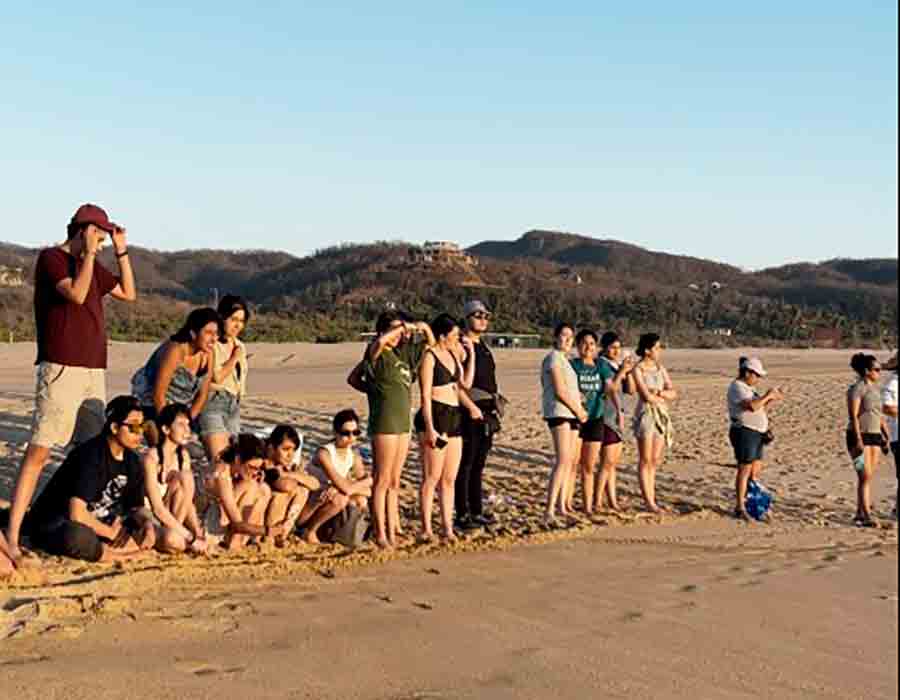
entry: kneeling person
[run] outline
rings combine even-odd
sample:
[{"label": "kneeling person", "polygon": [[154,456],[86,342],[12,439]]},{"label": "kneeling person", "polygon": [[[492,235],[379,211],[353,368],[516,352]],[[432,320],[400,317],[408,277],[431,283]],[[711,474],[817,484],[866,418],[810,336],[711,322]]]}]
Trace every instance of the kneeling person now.
[{"label": "kneeling person", "polygon": [[106,422],[101,434],[74,449],[56,472],[28,514],[27,523],[33,543],[39,548],[51,554],[94,562],[132,557],[153,548],[155,544],[155,530],[149,514],[144,510],[144,487],[141,461],[135,450],[140,446],[144,432],[144,416],[137,397],[121,396],[111,401],[106,410]]},{"label": "kneeling person", "polygon": [[310,469],[311,474],[320,481],[320,489],[312,495],[300,516],[299,522],[306,525],[305,538],[308,543],[319,544],[318,531],[323,525],[352,505],[360,510],[367,510],[372,493],[373,479],[367,475],[360,453],[354,446],[361,434],[359,416],[352,410],[345,410],[338,413],[333,420],[334,440],[318,450]]}]

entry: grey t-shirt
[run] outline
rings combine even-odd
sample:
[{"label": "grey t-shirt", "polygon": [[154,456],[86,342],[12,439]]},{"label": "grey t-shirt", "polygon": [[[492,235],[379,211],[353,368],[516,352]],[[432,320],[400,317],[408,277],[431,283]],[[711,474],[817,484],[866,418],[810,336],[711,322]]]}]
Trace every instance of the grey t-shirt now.
[{"label": "grey t-shirt", "polygon": [[749,411],[743,406],[744,402],[759,399],[759,394],[750,386],[738,378],[730,386],[727,393],[729,415],[733,426],[744,427],[762,433],[768,432],[769,426],[769,420],[765,408],[755,411]]},{"label": "grey t-shirt", "polygon": [[[870,433],[881,434],[881,421],[883,413],[882,398],[879,386],[875,384],[867,384],[863,379],[848,387],[848,400],[860,400],[859,419],[862,434]],[[853,423],[849,421],[848,430],[853,430]]]},{"label": "grey t-shirt", "polygon": [[558,400],[552,377],[552,367],[559,367],[563,374],[567,391],[572,398],[580,396],[578,380],[578,376],[565,354],[557,350],[553,350],[543,361],[541,374],[542,392],[542,404],[543,418],[548,419],[557,418],[572,419],[576,417],[569,408]]}]

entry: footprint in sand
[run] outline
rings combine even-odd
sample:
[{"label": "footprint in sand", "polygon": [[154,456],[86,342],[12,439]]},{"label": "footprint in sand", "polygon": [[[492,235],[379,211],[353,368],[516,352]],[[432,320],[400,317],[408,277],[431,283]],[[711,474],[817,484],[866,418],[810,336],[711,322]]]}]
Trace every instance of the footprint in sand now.
[{"label": "footprint in sand", "polygon": [[180,660],[175,663],[175,667],[179,672],[200,677],[219,675],[232,675],[244,672],[247,668],[243,666],[223,667],[216,664],[197,660]]}]

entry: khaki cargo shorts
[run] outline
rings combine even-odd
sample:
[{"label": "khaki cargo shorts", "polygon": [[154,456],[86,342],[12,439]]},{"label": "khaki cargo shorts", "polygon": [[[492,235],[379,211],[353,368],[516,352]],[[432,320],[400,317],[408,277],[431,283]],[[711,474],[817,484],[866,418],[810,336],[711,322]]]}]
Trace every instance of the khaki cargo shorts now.
[{"label": "khaki cargo shorts", "polygon": [[102,431],[105,421],[106,390],[105,385],[105,370],[66,366],[49,362],[42,362],[36,368],[36,399],[32,423],[31,444],[48,448],[63,448],[72,443],[78,444],[94,437]]}]

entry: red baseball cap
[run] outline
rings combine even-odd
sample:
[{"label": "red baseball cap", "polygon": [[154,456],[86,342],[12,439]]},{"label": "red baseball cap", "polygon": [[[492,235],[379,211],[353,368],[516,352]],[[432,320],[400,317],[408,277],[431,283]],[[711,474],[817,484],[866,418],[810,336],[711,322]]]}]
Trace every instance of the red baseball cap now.
[{"label": "red baseball cap", "polygon": [[73,216],[70,223],[72,225],[77,225],[92,224],[110,233],[114,232],[116,228],[115,224],[109,220],[107,213],[101,207],[88,203],[80,206]]}]

